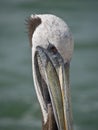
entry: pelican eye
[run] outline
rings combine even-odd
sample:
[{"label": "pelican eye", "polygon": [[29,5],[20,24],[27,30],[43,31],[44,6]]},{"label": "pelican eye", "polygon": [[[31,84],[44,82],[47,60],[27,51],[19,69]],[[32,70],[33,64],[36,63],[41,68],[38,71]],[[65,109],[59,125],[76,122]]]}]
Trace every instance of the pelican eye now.
[{"label": "pelican eye", "polygon": [[57,53],[57,50],[55,46],[49,43],[49,45],[47,49],[48,50],[52,53],[55,54]]},{"label": "pelican eye", "polygon": [[53,46],[52,45],[51,50],[53,53],[57,53],[57,49]]}]

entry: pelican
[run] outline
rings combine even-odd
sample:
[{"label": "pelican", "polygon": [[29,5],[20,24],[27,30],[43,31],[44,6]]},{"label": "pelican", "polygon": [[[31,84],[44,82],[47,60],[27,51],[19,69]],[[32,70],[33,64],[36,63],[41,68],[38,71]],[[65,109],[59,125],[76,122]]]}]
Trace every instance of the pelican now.
[{"label": "pelican", "polygon": [[72,35],[69,28],[65,22],[60,18],[54,15],[50,14],[40,14],[38,15],[31,15],[29,19],[28,20],[28,26],[29,38],[32,51],[32,59],[33,77],[35,89],[40,105],[42,113],[42,126],[43,130],[73,130],[73,124],[71,108],[71,99],[70,92],[69,79],[69,75],[70,61],[72,56],[74,44],[73,46],[73,40]]}]

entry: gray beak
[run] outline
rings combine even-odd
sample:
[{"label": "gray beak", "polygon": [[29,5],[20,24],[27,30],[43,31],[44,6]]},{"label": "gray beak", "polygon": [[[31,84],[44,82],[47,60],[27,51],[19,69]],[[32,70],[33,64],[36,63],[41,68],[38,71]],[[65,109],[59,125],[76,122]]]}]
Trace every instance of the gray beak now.
[{"label": "gray beak", "polygon": [[[69,62],[66,61],[66,64],[60,54],[56,48],[49,49],[45,49],[41,47],[37,47],[36,50],[36,52],[34,58],[34,62],[36,78],[36,86],[38,86],[36,90],[37,90],[37,95],[39,95],[39,96],[38,100],[41,96],[41,99],[38,101],[40,102],[42,111],[46,111],[46,114],[48,111],[48,105],[51,104],[53,111],[55,121],[57,125],[58,130],[72,130],[72,119],[71,108],[71,104],[69,82]],[[43,117],[45,117],[44,112],[43,113]]]}]

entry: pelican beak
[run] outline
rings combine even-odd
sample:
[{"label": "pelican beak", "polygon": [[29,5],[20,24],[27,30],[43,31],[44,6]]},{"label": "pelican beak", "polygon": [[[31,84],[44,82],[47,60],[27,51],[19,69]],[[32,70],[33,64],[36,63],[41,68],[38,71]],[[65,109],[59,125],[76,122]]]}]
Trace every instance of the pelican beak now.
[{"label": "pelican beak", "polygon": [[36,77],[36,81],[35,81],[37,85],[36,84],[37,88],[36,89],[38,97],[43,113],[43,117],[45,117],[44,112],[44,111],[48,112],[48,104],[51,104],[52,106],[55,122],[56,122],[58,130],[72,130],[72,119],[70,97],[69,79],[69,62],[67,62],[65,63],[62,57],[56,48],[53,52],[53,50],[45,49],[41,47],[38,46],[35,53],[34,62]]}]

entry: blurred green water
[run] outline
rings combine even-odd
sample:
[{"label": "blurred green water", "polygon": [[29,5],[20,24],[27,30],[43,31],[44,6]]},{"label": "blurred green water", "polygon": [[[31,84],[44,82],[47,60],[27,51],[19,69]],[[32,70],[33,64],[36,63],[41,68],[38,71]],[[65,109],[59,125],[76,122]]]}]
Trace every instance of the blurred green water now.
[{"label": "blurred green water", "polygon": [[34,129],[38,130],[41,129],[41,114],[39,105],[36,96],[33,84],[32,76],[31,61],[31,52],[27,35],[26,31],[25,20],[30,14],[34,13],[50,13],[55,14],[63,18],[69,25],[74,36],[75,44],[75,50],[71,65],[70,75],[72,96],[72,104],[73,108],[74,124],[75,130],[97,130],[98,128],[98,89],[97,91],[98,83],[98,40],[98,4],[97,0],[81,1],[79,0],[68,1],[60,0],[28,0],[30,1],[22,0],[12,0],[8,1],[4,0],[0,2],[0,130],[29,130]]}]

